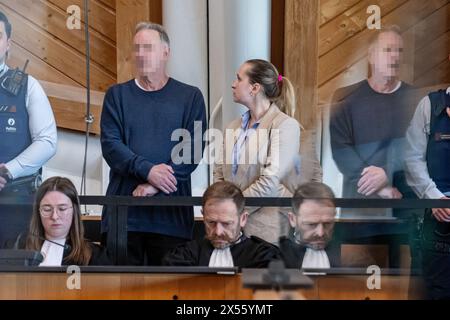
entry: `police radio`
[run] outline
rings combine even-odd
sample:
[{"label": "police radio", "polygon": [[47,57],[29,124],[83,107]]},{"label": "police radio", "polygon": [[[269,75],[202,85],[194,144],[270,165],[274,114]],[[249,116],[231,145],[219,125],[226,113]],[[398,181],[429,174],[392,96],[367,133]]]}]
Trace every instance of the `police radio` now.
[{"label": "police radio", "polygon": [[0,84],[3,89],[15,96],[17,96],[21,89],[25,84],[27,75],[26,76],[25,71],[29,62],[29,60],[27,59],[23,68],[23,71],[18,68],[14,69],[11,75],[7,76],[2,80]]}]

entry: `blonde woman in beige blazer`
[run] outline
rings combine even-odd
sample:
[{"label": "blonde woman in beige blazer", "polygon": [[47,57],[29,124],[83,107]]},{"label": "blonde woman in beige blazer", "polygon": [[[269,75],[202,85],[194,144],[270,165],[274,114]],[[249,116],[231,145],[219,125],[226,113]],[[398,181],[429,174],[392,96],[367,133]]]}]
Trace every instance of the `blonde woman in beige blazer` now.
[{"label": "blonde woman in beige blazer", "polygon": [[[230,181],[240,187],[245,197],[287,197],[292,194],[283,185],[281,181],[292,168],[295,158],[298,154],[300,139],[300,125],[292,116],[295,111],[295,99],[292,85],[288,79],[280,75],[277,70],[271,63],[264,60],[248,60],[238,70],[237,77],[232,86],[234,101],[247,107],[248,111],[230,123],[224,132],[223,146],[218,148],[218,158],[214,167],[214,181]],[[244,230],[247,236],[256,236],[273,243],[277,243],[280,236],[287,235],[289,228],[288,217],[277,207],[253,207],[247,209],[250,214],[247,225]]]}]

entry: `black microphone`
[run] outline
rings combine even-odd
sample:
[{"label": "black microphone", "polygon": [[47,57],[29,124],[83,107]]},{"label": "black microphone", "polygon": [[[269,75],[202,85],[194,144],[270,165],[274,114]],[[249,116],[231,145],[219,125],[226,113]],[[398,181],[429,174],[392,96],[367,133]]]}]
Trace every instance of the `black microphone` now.
[{"label": "black microphone", "polygon": [[64,248],[65,251],[69,251],[70,253],[71,249],[72,249],[70,244],[66,243],[63,245],[54,241],[47,239],[44,237],[34,234],[29,234],[32,236],[39,238],[40,240],[47,241],[54,244]]}]

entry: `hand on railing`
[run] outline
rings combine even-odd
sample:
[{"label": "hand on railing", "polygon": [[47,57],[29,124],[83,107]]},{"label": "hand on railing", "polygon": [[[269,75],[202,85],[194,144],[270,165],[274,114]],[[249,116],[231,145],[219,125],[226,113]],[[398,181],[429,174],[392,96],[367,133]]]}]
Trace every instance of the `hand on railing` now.
[{"label": "hand on railing", "polygon": [[[450,208],[433,208],[432,211],[434,217],[440,222],[450,222]],[[450,200],[450,198],[446,197],[443,197],[442,200]]]},{"label": "hand on railing", "polygon": [[135,197],[147,197],[152,196],[158,193],[160,191],[152,185],[150,184],[141,184],[133,191],[132,195]]},{"label": "hand on railing", "polygon": [[387,186],[378,191],[377,195],[384,199],[402,199],[403,195],[402,194],[397,188],[389,186]]}]

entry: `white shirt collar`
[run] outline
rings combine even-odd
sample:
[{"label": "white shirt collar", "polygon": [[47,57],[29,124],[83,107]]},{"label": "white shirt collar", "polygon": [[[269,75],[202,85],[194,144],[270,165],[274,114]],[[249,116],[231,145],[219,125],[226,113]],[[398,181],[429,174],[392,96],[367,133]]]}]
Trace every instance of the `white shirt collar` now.
[{"label": "white shirt collar", "polygon": [[148,90],[142,87],[139,82],[138,79],[135,78],[135,84],[142,90],[147,92],[151,90]]},{"label": "white shirt collar", "polygon": [[402,85],[402,81],[399,81],[397,85],[396,86],[392,91],[388,92],[390,94],[395,92],[400,89],[400,88]]},{"label": "white shirt collar", "polygon": [[450,94],[450,86],[448,89],[447,87],[446,93],[449,94]]}]

